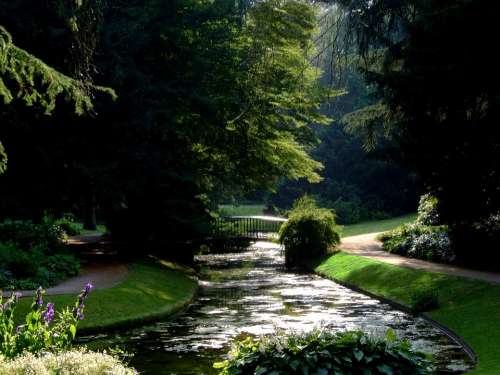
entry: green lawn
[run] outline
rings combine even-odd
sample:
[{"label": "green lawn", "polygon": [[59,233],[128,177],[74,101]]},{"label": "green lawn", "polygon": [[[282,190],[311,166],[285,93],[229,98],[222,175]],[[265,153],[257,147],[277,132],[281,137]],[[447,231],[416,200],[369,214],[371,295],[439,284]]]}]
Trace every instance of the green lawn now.
[{"label": "green lawn", "polygon": [[107,229],[105,225],[103,224],[97,224],[96,230],[89,230],[83,229],[83,222],[76,222],[77,227],[78,226],[81,233],[86,235],[89,234],[95,234],[102,233],[102,234],[107,232]]},{"label": "green lawn", "polygon": [[357,224],[347,225],[342,228],[342,237],[354,236],[356,235],[372,233],[388,231],[397,227],[400,225],[416,220],[416,214],[409,214],[399,217],[383,220],[362,222]]},{"label": "green lawn", "polygon": [[261,205],[219,205],[219,209],[222,214],[228,216],[258,216],[264,214],[265,205],[259,204]]},{"label": "green lawn", "polygon": [[[86,303],[85,318],[80,324],[79,329],[95,330],[120,326],[124,326],[165,316],[173,313],[185,306],[193,299],[197,289],[197,282],[186,273],[169,263],[160,261],[155,262],[151,261],[147,263],[139,263],[131,265],[130,274],[126,281],[112,288],[92,291]],[[47,296],[45,300],[55,303],[58,308],[74,303],[76,297],[72,295],[63,295],[59,296]],[[15,314],[19,318],[23,317],[31,305],[31,298],[21,298],[21,302]]]},{"label": "green lawn", "polygon": [[474,349],[478,356],[478,366],[469,374],[476,374],[489,375],[500,374],[500,352],[498,348],[500,341],[500,285],[495,285],[484,282],[395,266],[369,259],[344,253],[340,253],[332,256],[315,269],[319,274],[334,280],[353,285],[380,296],[408,305],[412,295],[416,291],[436,288],[439,292],[440,308],[428,314],[451,329],[460,336]]}]

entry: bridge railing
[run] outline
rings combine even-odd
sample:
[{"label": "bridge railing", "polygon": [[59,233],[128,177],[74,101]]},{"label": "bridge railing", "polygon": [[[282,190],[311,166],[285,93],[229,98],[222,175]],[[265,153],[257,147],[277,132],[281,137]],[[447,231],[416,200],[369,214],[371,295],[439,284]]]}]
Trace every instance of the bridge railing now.
[{"label": "bridge railing", "polygon": [[268,238],[271,233],[278,233],[281,226],[287,219],[278,217],[268,216],[224,216],[218,218],[216,223],[214,237],[218,238],[227,237],[239,238],[258,239],[263,239]]}]

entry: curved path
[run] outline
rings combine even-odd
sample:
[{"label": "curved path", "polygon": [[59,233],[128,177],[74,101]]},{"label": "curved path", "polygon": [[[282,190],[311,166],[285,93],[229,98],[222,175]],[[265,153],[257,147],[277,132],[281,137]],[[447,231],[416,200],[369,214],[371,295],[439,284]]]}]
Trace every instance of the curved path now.
[{"label": "curved path", "polygon": [[340,246],[341,250],[352,254],[366,257],[399,266],[433,272],[474,279],[495,283],[500,283],[500,274],[491,272],[480,271],[462,268],[457,266],[434,263],[417,259],[409,258],[393,254],[383,251],[381,242],[377,240],[377,236],[381,233],[366,234],[343,238]]},{"label": "curved path", "polygon": [[[129,271],[126,265],[118,263],[112,263],[114,264],[90,265],[82,267],[79,275],[68,279],[61,283],[53,287],[46,289],[46,295],[78,294],[88,282],[92,283],[96,289],[104,289],[113,287],[120,283],[126,279]],[[20,291],[23,297],[26,296],[34,296],[34,290],[28,290],[26,291]],[[3,297],[10,296],[11,292],[3,292]]]}]

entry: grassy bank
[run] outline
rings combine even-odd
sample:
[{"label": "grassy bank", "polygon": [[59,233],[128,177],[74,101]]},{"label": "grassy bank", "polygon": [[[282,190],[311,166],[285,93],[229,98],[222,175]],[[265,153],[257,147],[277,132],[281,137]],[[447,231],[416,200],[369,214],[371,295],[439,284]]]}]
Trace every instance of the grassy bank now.
[{"label": "grassy bank", "polygon": [[224,215],[231,216],[255,216],[264,215],[265,205],[260,204],[248,205],[243,204],[238,206],[232,205],[220,205],[219,208],[220,212]]},{"label": "grassy bank", "polygon": [[416,214],[409,214],[402,216],[398,217],[384,220],[373,221],[369,221],[356,224],[348,225],[342,227],[342,237],[354,236],[364,234],[382,232],[387,231],[395,228],[400,225],[416,220]]},{"label": "grassy bank", "polygon": [[[93,291],[86,302],[85,320],[82,321],[79,327],[81,332],[95,331],[117,327],[122,327],[135,324],[170,315],[178,311],[189,303],[194,298],[197,288],[197,282],[184,271],[167,262],[157,261],[131,264],[128,278],[123,283],[108,289],[98,289]],[[77,297],[73,295],[61,295],[59,296],[46,296],[45,301],[54,302],[59,309],[65,306],[72,305]],[[23,317],[28,310],[32,300],[28,297],[21,299],[16,315],[18,317]]]},{"label": "grassy bank", "polygon": [[500,285],[494,285],[489,283],[395,266],[369,259],[344,253],[340,253],[332,256],[317,267],[316,271],[323,276],[362,288],[367,291],[409,306],[413,293],[434,288],[439,291],[440,308],[428,314],[433,318],[448,327],[464,339],[475,351],[478,356],[478,366],[469,374],[484,375],[500,374],[500,359],[498,347],[500,340]]}]

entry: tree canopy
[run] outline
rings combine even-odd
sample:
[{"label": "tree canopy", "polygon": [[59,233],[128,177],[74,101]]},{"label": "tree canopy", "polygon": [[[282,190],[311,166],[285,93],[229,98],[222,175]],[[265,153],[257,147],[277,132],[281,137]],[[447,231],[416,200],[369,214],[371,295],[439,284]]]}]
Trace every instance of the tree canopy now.
[{"label": "tree canopy", "polygon": [[[480,0],[465,1],[450,0],[442,1],[430,0],[360,1],[340,1],[345,7],[347,19],[357,43],[359,52],[365,59],[363,70],[366,78],[376,89],[380,102],[366,111],[355,114],[352,119],[365,130],[372,126],[370,134],[382,128],[373,125],[378,123],[395,143],[384,152],[418,173],[427,191],[438,197],[441,216],[451,227],[454,234],[464,233],[476,223],[498,213],[500,209],[498,168],[500,133],[497,125],[499,118],[499,72],[494,62],[495,22],[498,6],[495,2]],[[459,247],[466,243],[455,238],[454,244]]]},{"label": "tree canopy", "polygon": [[[90,69],[75,69],[91,73],[93,84],[114,88],[118,97],[116,104],[98,101],[93,109],[98,115],[91,118],[78,118],[64,106],[49,119],[7,108],[2,114],[5,124],[0,131],[12,166],[2,178],[2,199],[0,203],[5,213],[33,215],[48,208],[59,211],[71,210],[75,207],[97,206],[116,235],[136,234],[140,238],[172,237],[177,238],[195,237],[207,226],[210,206],[221,198],[259,188],[274,189],[282,177],[320,181],[321,164],[309,156],[310,149],[318,142],[310,124],[327,124],[329,119],[317,111],[325,97],[336,93],[319,85],[320,71],[312,62],[315,51],[313,38],[317,30],[317,7],[303,1],[291,0],[282,1],[272,0],[253,4],[244,10],[232,1],[153,0],[146,3],[138,0],[120,0],[112,2],[91,2],[96,9],[90,26],[96,34],[96,42],[90,46],[92,53]],[[78,45],[67,11],[62,12],[55,1],[42,4],[33,0],[18,0],[0,6],[0,22],[10,29],[22,49],[32,51],[66,76],[75,74],[74,64],[66,52]],[[27,182],[29,173],[36,177],[34,185]]]}]

